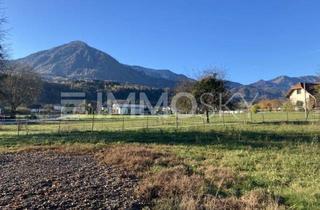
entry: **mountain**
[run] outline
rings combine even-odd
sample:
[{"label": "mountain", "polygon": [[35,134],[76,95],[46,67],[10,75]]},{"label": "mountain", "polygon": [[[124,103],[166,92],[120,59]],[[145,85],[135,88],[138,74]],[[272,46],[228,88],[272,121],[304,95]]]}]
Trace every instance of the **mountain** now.
[{"label": "mountain", "polygon": [[79,41],[74,41],[51,49],[38,52],[14,61],[15,62],[29,65],[44,78],[51,80],[63,79],[72,80],[105,80],[126,83],[130,83],[162,88],[169,87],[173,87],[181,80],[189,80],[185,75],[176,74],[169,70],[158,70],[137,66],[126,65],[119,62],[114,58],[106,53],[94,48],[83,42]]},{"label": "mountain", "polygon": [[239,83],[231,81],[226,80],[225,83],[226,88],[231,89],[239,88],[243,86],[241,83]]},{"label": "mountain", "polygon": [[159,78],[171,80],[178,81],[184,80],[188,80],[191,79],[182,74],[178,74],[171,72],[173,71],[167,70],[156,70],[139,66],[129,66],[132,68],[137,71],[142,72],[149,76]]},{"label": "mountain", "polygon": [[[69,80],[67,81],[80,80],[88,81],[95,80],[99,80],[133,84],[142,85],[158,88],[173,88],[179,81],[186,80],[192,80],[184,75],[175,73],[167,69],[159,70],[138,66],[124,65],[108,54],[92,47],[85,43],[80,41],[74,41],[51,49],[38,52],[12,62],[15,62],[29,65],[44,78],[50,81]],[[277,99],[284,98],[290,87],[299,82],[309,82],[313,83],[318,81],[318,77],[314,76],[291,77],[287,76],[280,76],[271,80],[260,80],[254,83],[247,85],[243,85],[239,83],[230,81],[226,81],[226,86],[230,89],[232,93],[241,93],[246,99],[251,100],[257,96],[257,99]]]},{"label": "mountain", "polygon": [[283,99],[290,88],[295,84],[299,82],[314,83],[319,82],[319,77],[315,76],[308,76],[294,77],[284,76],[280,76],[270,80],[266,81],[264,80],[260,80],[254,83],[247,85],[242,85],[232,88],[231,87],[231,92],[234,93],[239,93],[243,95],[246,99],[251,100],[256,97],[258,99]]}]

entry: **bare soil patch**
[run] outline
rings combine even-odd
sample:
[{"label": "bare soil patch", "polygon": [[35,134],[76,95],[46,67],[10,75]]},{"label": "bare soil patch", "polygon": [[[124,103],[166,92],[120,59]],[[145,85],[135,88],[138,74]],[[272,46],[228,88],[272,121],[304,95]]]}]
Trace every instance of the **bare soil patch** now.
[{"label": "bare soil patch", "polygon": [[126,209],[134,208],[137,202],[133,196],[133,190],[138,180],[133,177],[124,177],[120,168],[114,168],[107,165],[99,164],[93,154],[59,152],[55,150],[41,151],[27,151],[16,153],[0,154],[0,209],[65,209],[69,208],[74,209]]}]

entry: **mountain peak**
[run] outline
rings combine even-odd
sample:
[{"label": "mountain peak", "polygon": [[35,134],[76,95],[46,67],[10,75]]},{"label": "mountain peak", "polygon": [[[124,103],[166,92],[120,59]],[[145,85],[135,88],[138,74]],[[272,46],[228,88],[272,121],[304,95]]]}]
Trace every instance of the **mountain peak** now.
[{"label": "mountain peak", "polygon": [[76,41],[72,41],[67,44],[68,45],[83,45],[88,46],[88,44],[83,41],[79,40],[74,40]]},{"label": "mountain peak", "polygon": [[285,75],[280,75],[282,76],[279,76],[271,80],[270,81],[277,84],[284,82],[289,81],[291,78]]},{"label": "mountain peak", "polygon": [[263,83],[267,81],[263,79],[262,79],[259,80],[255,83]]},{"label": "mountain peak", "polygon": [[259,86],[263,85],[268,84],[268,81],[261,79],[256,82],[251,84],[251,85],[255,86]]},{"label": "mountain peak", "polygon": [[181,80],[186,80],[190,79],[183,75],[179,75],[173,72],[152,69],[141,67],[135,67],[121,63],[106,53],[90,46],[85,42],[76,40],[53,48],[35,53],[15,61],[17,62],[29,65],[44,78],[51,80],[60,79],[60,78],[72,80],[104,80],[144,85],[154,87],[173,87]]},{"label": "mountain peak", "polygon": [[281,79],[288,79],[290,77],[285,75],[281,75],[277,77],[272,80]]},{"label": "mountain peak", "polygon": [[62,47],[66,47],[79,48],[86,48],[91,47],[86,43],[85,42],[78,40],[74,40],[76,41],[72,41],[64,45],[62,45]]}]

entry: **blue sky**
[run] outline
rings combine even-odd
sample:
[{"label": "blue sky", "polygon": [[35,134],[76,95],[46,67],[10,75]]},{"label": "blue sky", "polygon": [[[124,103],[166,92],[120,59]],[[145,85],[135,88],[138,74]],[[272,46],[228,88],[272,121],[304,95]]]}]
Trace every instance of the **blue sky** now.
[{"label": "blue sky", "polygon": [[295,76],[313,74],[320,71],[320,1],[315,0],[219,0],[52,0],[3,0],[3,5],[8,21],[9,34],[7,41],[10,45],[10,53],[13,58],[19,58],[40,50],[49,48],[75,40],[81,40],[108,53],[123,63],[140,65],[155,68],[168,69],[191,76],[204,69],[215,67],[226,71],[226,78],[232,80],[243,83],[249,83],[261,79],[270,79],[276,76],[283,75]]}]

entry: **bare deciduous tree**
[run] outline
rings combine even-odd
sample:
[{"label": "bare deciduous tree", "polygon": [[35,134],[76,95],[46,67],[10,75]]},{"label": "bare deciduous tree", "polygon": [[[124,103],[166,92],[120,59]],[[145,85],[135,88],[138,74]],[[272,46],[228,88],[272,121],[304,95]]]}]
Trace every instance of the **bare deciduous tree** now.
[{"label": "bare deciduous tree", "polygon": [[1,76],[3,77],[0,84],[1,95],[1,99],[11,108],[11,112],[10,117],[15,119],[16,114],[16,110],[18,106],[24,105],[28,105],[34,102],[40,94],[42,85],[41,83],[41,79],[38,74],[34,73],[30,67],[16,64],[17,65],[12,65],[8,66],[6,72]]},{"label": "bare deciduous tree", "polygon": [[[2,73],[3,72],[5,68],[6,58],[6,53],[4,45],[4,41],[6,36],[6,31],[7,31],[4,26],[7,21],[7,19],[3,14],[3,12],[1,8],[0,9],[0,73]],[[0,0],[0,4],[1,6],[1,2]]]}]

